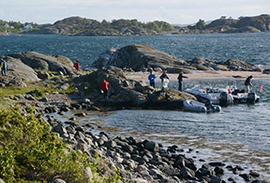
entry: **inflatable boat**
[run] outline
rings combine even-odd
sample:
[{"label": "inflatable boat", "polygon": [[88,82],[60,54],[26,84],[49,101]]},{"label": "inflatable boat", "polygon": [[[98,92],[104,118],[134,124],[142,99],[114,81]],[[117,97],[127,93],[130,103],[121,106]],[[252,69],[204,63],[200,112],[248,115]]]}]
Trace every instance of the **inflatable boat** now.
[{"label": "inflatable boat", "polygon": [[260,96],[259,96],[255,93],[252,92],[250,93],[245,92],[245,90],[240,90],[236,89],[232,91],[232,95],[234,99],[234,103],[255,103],[259,101],[260,100]]},{"label": "inflatable boat", "polygon": [[197,112],[217,112],[221,111],[221,107],[218,105],[211,105],[207,107],[204,103],[193,100],[186,100],[183,102],[184,110],[188,111]]},{"label": "inflatable boat", "polygon": [[199,85],[196,86],[190,89],[185,90],[186,92],[191,94],[195,96],[196,97],[198,101],[205,103],[208,101],[209,101],[213,104],[223,106],[227,106],[231,104],[233,104],[234,99],[232,95],[228,93],[227,92],[224,88],[224,90],[220,89],[214,88],[201,89]]}]

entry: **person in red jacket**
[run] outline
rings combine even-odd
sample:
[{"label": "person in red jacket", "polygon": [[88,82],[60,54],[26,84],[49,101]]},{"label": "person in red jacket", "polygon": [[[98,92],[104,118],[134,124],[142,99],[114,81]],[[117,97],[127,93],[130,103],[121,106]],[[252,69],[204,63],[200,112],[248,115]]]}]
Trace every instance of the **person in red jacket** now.
[{"label": "person in red jacket", "polygon": [[108,97],[108,92],[109,88],[108,85],[109,87],[109,82],[108,82],[104,79],[102,83],[101,84],[101,91],[103,91],[104,97],[104,99],[107,99]]},{"label": "person in red jacket", "polygon": [[77,73],[80,69],[79,60],[77,59],[74,63],[73,67],[77,70]]}]

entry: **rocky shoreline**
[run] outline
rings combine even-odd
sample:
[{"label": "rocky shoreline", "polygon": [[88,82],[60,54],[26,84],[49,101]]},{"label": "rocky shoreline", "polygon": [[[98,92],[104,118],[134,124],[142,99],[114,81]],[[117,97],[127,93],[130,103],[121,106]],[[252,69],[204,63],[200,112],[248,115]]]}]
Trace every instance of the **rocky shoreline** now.
[{"label": "rocky shoreline", "polygon": [[[268,183],[269,181],[260,179],[260,173],[252,170],[248,173],[245,173],[245,168],[239,165],[233,165],[222,160],[218,161],[208,161],[204,159],[199,160],[203,165],[199,167],[196,163],[194,158],[187,158],[188,153],[194,150],[198,156],[201,153],[195,149],[183,149],[179,146],[172,144],[167,147],[157,142],[145,139],[140,139],[129,136],[110,136],[106,131],[100,131],[98,125],[93,126],[90,119],[88,124],[79,124],[76,118],[87,118],[88,115],[82,111],[103,111],[105,108],[98,108],[94,102],[86,98],[74,99],[70,100],[70,98],[62,94],[54,93],[41,98],[35,98],[28,95],[22,96],[14,96],[19,101],[22,111],[26,112],[26,106],[36,106],[35,113],[36,116],[42,115],[51,127],[51,132],[55,133],[67,143],[69,147],[86,154],[104,170],[103,174],[111,174],[111,171],[119,169],[123,182],[161,182],[180,183],[188,182],[192,183],[199,182],[219,183],[232,182],[238,182],[232,177],[238,177],[247,182],[256,183]],[[68,121],[62,122],[50,114],[56,113],[63,115],[68,111],[73,111],[74,115]],[[96,154],[102,159],[102,163],[95,161]],[[56,179],[50,183],[55,183],[60,181],[64,183],[65,180]],[[230,175],[226,180],[223,177],[226,171],[227,178]],[[99,131],[101,132],[97,134],[93,132]],[[91,172],[89,177],[91,180]]]},{"label": "rocky shoreline", "polygon": [[[168,147],[151,140],[140,139],[133,137],[120,136],[116,137],[109,135],[106,131],[102,131],[98,134],[93,133],[94,127],[90,124],[79,124],[76,118],[88,118],[86,111],[95,111],[100,112],[118,109],[152,109],[181,110],[185,99],[197,99],[190,94],[169,89],[162,89],[154,88],[141,81],[129,79],[125,76],[125,72],[140,71],[147,71],[144,67],[144,62],[148,60],[151,67],[155,70],[166,69],[172,73],[178,73],[181,69],[187,73],[193,69],[212,71],[218,69],[257,72],[261,72],[254,66],[241,61],[237,62],[230,60],[226,66],[222,65],[203,59],[195,59],[190,63],[176,58],[147,46],[139,45],[132,45],[114,52],[108,61],[102,57],[95,63],[97,68],[83,74],[76,73],[72,67],[72,61],[66,57],[45,55],[34,52],[26,52],[18,54],[11,54],[4,57],[11,66],[7,77],[0,77],[0,87],[7,89],[12,86],[21,88],[34,87],[40,87],[51,88],[58,91],[51,91],[40,97],[33,96],[31,92],[27,94],[17,94],[2,98],[12,107],[19,106],[27,116],[27,106],[35,106],[34,115],[44,117],[51,127],[51,131],[55,133],[67,143],[69,148],[75,149],[86,154],[95,162],[96,155],[105,163],[96,162],[104,170],[104,174],[111,174],[111,168],[120,171],[123,182],[169,182],[173,183],[190,182],[207,182],[211,183],[230,182],[236,182],[233,177],[237,176],[245,181],[255,183],[266,183],[270,181],[260,179],[260,173],[254,171],[242,172],[244,168],[239,165],[232,165],[223,161],[213,162],[201,159],[202,167],[195,164],[194,158],[187,158],[187,151],[176,145],[172,144]],[[104,99],[100,92],[100,84],[104,78],[110,83],[110,99]],[[62,122],[52,117],[52,114],[64,115],[68,111],[74,111],[79,110],[68,121]],[[223,177],[225,171],[233,176],[224,181]],[[59,94],[67,92],[69,89],[72,93]],[[199,154],[197,150],[188,149]],[[60,182],[56,179],[53,183]],[[34,93],[39,91],[35,88]],[[91,172],[88,177],[91,179]],[[120,65],[124,63],[129,65]]]}]

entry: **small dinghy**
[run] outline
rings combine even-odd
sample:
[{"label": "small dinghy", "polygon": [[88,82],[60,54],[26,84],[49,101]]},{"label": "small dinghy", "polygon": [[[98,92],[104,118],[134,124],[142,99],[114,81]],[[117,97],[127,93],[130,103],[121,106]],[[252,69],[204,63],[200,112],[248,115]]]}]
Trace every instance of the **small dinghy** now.
[{"label": "small dinghy", "polygon": [[217,112],[221,111],[221,107],[218,105],[212,105],[211,103],[207,105],[201,102],[200,102],[193,100],[185,100],[183,103],[184,107],[184,110],[196,112]]},{"label": "small dinghy", "polygon": [[209,100],[214,104],[217,105],[223,106],[227,106],[231,104],[233,104],[233,100],[234,100],[231,94],[227,93],[226,90],[225,90],[214,88],[201,89],[199,85],[196,86],[190,89],[187,89],[186,92],[191,94],[195,96],[196,97],[198,101],[205,103]]},{"label": "small dinghy", "polygon": [[259,96],[255,93],[248,93],[244,90],[240,90],[236,89],[232,91],[232,95],[234,99],[234,102],[237,103],[248,103],[252,104],[258,102],[260,100],[260,96]]}]

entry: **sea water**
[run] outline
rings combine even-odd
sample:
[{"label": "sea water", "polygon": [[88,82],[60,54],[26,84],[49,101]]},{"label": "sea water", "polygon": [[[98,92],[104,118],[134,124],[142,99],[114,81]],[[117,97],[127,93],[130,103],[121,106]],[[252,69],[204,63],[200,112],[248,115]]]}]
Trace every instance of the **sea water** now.
[{"label": "sea water", "polygon": [[154,48],[175,56],[180,59],[187,60],[191,60],[196,57],[199,57],[218,62],[223,62],[229,59],[236,59],[246,61],[258,65],[263,65],[268,68],[270,68],[270,33],[243,33],[239,34],[212,34],[190,35],[170,35],[148,36],[110,36],[99,37],[77,36],[40,35],[16,35],[5,37],[0,37],[0,55],[6,55],[12,53],[30,51],[34,51],[46,54],[57,55],[62,55],[74,60],[79,59],[82,66],[85,67],[90,67],[93,62],[98,59],[99,54],[111,48],[120,48],[128,45],[137,44],[149,45]]},{"label": "sea water", "polygon": [[[191,155],[215,160],[215,159],[242,165],[263,173],[264,176],[270,178],[270,142],[270,79],[252,79],[252,91],[256,92],[261,98],[258,103],[251,105],[244,104],[234,105],[223,108],[221,112],[217,113],[197,113],[180,111],[132,110],[124,110],[116,111],[105,116],[99,117],[108,127],[109,132],[116,135],[120,133],[144,138],[152,139],[170,145],[175,144],[187,149],[192,148],[197,149],[201,153]],[[221,62],[231,58],[242,60],[258,65],[262,65],[266,68],[270,68],[270,33],[255,33],[253,34],[218,34],[196,35],[175,35],[153,36],[103,37],[79,37],[48,35],[24,35],[18,36],[0,37],[0,55],[5,55],[13,53],[28,51],[34,51],[46,54],[66,56],[73,60],[79,59],[82,67],[90,67],[93,62],[98,58],[99,54],[113,47],[118,48],[133,44],[141,44],[148,45],[184,60],[191,60],[196,57],[200,57],[215,61]],[[224,88],[230,85],[234,85],[243,90],[244,79],[184,79],[184,89],[192,87],[199,84],[203,87],[219,87]],[[179,88],[177,82],[170,81],[169,88],[175,89]],[[260,85],[263,85],[263,92],[259,92]],[[161,87],[158,80],[157,87]],[[91,121],[90,118],[83,122]]]}]

